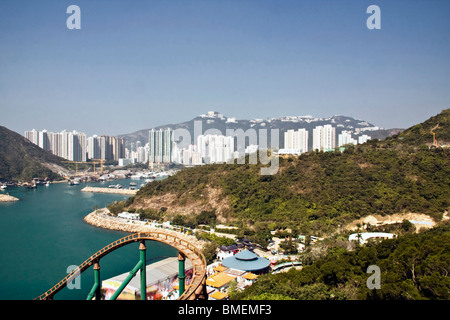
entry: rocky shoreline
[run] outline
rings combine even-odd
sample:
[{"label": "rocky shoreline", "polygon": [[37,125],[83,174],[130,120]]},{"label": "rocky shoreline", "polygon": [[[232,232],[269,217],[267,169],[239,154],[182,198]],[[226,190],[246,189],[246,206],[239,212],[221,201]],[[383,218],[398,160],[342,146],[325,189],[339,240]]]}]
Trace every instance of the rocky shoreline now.
[{"label": "rocky shoreline", "polygon": [[[141,221],[137,221],[124,219],[108,215],[109,211],[105,208],[94,211],[88,214],[84,219],[85,222],[91,225],[102,228],[106,229],[129,232],[133,233],[155,231],[160,231],[161,229],[152,226]],[[165,229],[163,230],[168,233],[173,233],[174,236],[180,237],[191,243],[200,249],[203,247],[204,241],[198,240],[195,236],[171,230]]]},{"label": "rocky shoreline", "polygon": [[14,202],[19,201],[19,199],[15,197],[11,196],[7,194],[5,196],[4,194],[0,194],[0,202]]}]

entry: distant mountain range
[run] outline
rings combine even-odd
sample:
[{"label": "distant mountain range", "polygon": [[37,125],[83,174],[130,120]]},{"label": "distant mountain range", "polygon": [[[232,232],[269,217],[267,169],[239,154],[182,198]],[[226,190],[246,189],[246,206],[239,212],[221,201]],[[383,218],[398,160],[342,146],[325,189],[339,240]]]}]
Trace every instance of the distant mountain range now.
[{"label": "distant mountain range", "polygon": [[[261,119],[241,120],[227,117],[217,112],[209,112],[186,122],[155,127],[154,129],[181,128],[187,129],[194,136],[195,121],[201,121],[202,133],[209,129],[216,129],[225,134],[227,129],[241,129],[245,131],[249,129],[279,129],[280,147],[283,148],[283,133],[290,129],[306,128],[310,133],[310,143],[312,143],[312,129],[319,125],[332,124],[336,129],[336,136],[344,130],[352,132],[355,138],[359,135],[366,134],[374,139],[385,140],[383,144],[391,144],[394,140],[415,145],[422,144],[430,145],[434,144],[432,138],[434,132],[437,144],[441,146],[450,144],[450,136],[448,132],[449,124],[449,108],[439,114],[420,124],[415,125],[407,130],[399,129],[382,129],[365,121],[345,116],[334,116],[327,118],[315,118],[311,116],[303,116],[276,118],[265,120]],[[15,180],[23,180],[28,181],[36,177],[43,178],[47,177],[52,180],[62,178],[60,174],[68,175],[67,166],[62,158],[58,157],[34,144],[21,135],[0,125],[0,181]],[[122,135],[128,145],[133,142],[139,141],[143,144],[148,143],[148,133],[150,129],[144,129],[130,134]]]},{"label": "distant mountain range", "polygon": [[202,133],[209,129],[217,129],[225,136],[227,128],[234,130],[241,129],[245,131],[251,128],[257,130],[266,128],[270,139],[270,129],[279,129],[279,144],[280,148],[284,148],[284,142],[283,135],[287,130],[304,128],[309,131],[310,139],[309,137],[310,148],[312,148],[312,131],[315,127],[330,124],[336,128],[336,137],[343,131],[350,131],[355,138],[363,134],[367,134],[373,139],[377,139],[381,140],[403,131],[403,129],[396,128],[392,129],[384,129],[377,126],[366,121],[346,116],[333,116],[326,118],[317,118],[310,116],[288,116],[279,118],[263,119],[241,120],[232,117],[228,117],[216,111],[211,111],[205,114],[200,115],[188,121],[175,124],[169,124],[147,129],[140,130],[133,133],[118,136],[125,139],[126,146],[139,141],[144,145],[148,142],[149,136],[149,130],[154,129],[156,130],[169,128],[173,130],[181,128],[188,130],[194,139],[194,126],[196,121],[201,121]]}]

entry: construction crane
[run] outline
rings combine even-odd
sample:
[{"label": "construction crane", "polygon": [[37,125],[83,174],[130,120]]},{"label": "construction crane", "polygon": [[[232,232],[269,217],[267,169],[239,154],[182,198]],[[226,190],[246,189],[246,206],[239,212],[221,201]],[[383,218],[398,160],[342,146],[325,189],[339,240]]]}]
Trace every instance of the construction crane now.
[{"label": "construction crane", "polygon": [[94,161],[91,162],[94,163],[94,174],[95,172],[95,164],[96,164],[100,163],[101,169],[101,174],[103,174],[103,163],[107,160],[103,159],[90,159]]},{"label": "construction crane", "polygon": [[431,132],[433,133],[433,142],[435,147],[438,148],[438,146],[435,132]]},{"label": "construction crane", "polygon": [[88,162],[88,164],[93,164],[93,165],[94,174],[98,173],[96,171],[96,164],[100,164],[101,168],[101,174],[103,174],[103,161],[90,161],[92,162]]},{"label": "construction crane", "polygon": [[96,174],[96,170],[95,166],[96,164],[100,164],[101,166],[101,174],[103,174],[103,162],[106,160],[100,159],[91,159],[96,161],[85,162],[73,161],[61,161],[64,163],[73,163],[75,164],[76,170],[75,176],[78,176],[78,164],[93,165],[94,173],[95,174]]},{"label": "construction crane", "polygon": [[75,163],[76,170],[75,175],[76,177],[78,174],[78,164],[82,164],[86,162],[71,161],[61,161],[64,163]]}]

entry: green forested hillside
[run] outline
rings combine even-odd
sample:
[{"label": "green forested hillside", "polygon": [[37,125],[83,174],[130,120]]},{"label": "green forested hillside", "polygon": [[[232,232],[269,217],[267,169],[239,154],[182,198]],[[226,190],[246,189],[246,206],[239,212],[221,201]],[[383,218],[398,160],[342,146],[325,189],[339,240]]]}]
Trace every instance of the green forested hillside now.
[{"label": "green forested hillside", "polygon": [[[370,214],[390,215],[395,213],[410,212],[427,214],[437,220],[441,220],[443,212],[450,207],[450,150],[446,148],[430,148],[421,143],[422,139],[430,139],[429,131],[422,135],[416,131],[415,127],[405,131],[401,137],[393,138],[388,142],[375,140],[362,145],[348,147],[342,152],[312,152],[294,158],[280,159],[280,167],[277,174],[270,176],[260,176],[260,165],[220,164],[195,167],[184,170],[166,180],[154,182],[141,189],[129,203],[132,207],[142,205],[143,200],[169,193],[176,195],[176,204],[190,204],[206,198],[210,188],[221,190],[220,197],[228,200],[229,206],[225,215],[250,227],[256,224],[261,228],[291,227],[303,233],[323,234],[351,221]],[[438,116],[432,118],[421,126],[426,128],[435,127],[439,124],[440,136],[447,136],[449,131],[448,120],[450,113],[446,109]],[[166,210],[170,213],[170,203]]]},{"label": "green forested hillside", "polygon": [[[435,299],[450,300],[450,279],[448,275],[450,271],[450,224],[446,223],[440,226],[418,234],[410,234],[394,239],[358,248],[354,251],[350,252],[342,248],[335,248],[329,251],[326,257],[318,260],[299,271],[293,269],[287,272],[274,275],[270,274],[259,277],[257,282],[242,292],[232,293],[232,299],[288,299],[311,300],[356,299],[410,300],[427,299]],[[380,267],[380,289],[368,289],[367,280],[373,274],[366,271],[371,264]]]},{"label": "green forested hillside", "polygon": [[32,143],[22,136],[4,127],[0,126],[0,180],[21,180],[28,181],[36,177],[41,178],[48,178],[51,180],[61,179],[61,176],[51,170],[42,164],[44,163],[55,164],[64,167],[61,161],[64,160],[44,150]]},{"label": "green forested hillside", "polygon": [[430,145],[434,144],[433,139],[433,133],[434,131],[438,145],[450,145],[450,109],[446,109],[437,115],[398,134],[391,137],[386,138],[386,143],[387,145],[396,143],[407,144],[418,146],[422,144]]},{"label": "green forested hillside", "polygon": [[[449,110],[445,110],[440,114],[393,137],[382,141],[374,140],[362,145],[348,146],[341,152],[314,152],[280,160],[278,173],[271,176],[260,175],[260,165],[224,164],[208,165],[186,169],[165,180],[152,183],[141,189],[134,198],[130,198],[124,206],[145,211],[145,206],[160,199],[170,199],[171,203],[164,202],[158,213],[160,217],[169,214],[172,208],[183,206],[189,207],[186,220],[192,220],[200,214],[200,208],[196,211],[196,203],[229,204],[221,209],[222,217],[242,228],[253,231],[258,241],[267,239],[267,231],[279,228],[290,228],[296,233],[315,235],[331,235],[342,226],[361,217],[374,214],[387,215],[410,212],[427,214],[440,223],[435,228],[416,234],[408,232],[402,233],[395,239],[358,247],[353,251],[348,251],[343,236],[328,237],[320,255],[313,254],[311,245],[300,257],[304,264],[303,271],[292,270],[283,274],[260,276],[257,282],[242,292],[232,292],[231,299],[445,299],[450,299],[450,282],[448,277],[450,262],[450,227],[448,222],[442,220],[444,212],[450,209],[450,150],[447,146],[450,139]],[[381,288],[371,290],[365,285],[368,278],[367,269],[369,265],[379,266],[381,273]],[[439,148],[433,147],[433,132],[435,132]],[[217,199],[211,201],[212,189]]]}]

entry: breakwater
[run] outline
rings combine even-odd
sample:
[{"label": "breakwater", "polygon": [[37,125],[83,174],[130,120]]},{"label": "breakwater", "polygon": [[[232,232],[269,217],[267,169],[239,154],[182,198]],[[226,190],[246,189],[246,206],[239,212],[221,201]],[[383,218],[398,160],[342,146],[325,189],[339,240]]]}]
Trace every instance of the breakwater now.
[{"label": "breakwater", "polygon": [[[162,228],[155,227],[147,222],[137,220],[127,219],[116,217],[109,214],[109,210],[106,208],[102,208],[104,209],[99,209],[92,212],[85,217],[84,220],[87,223],[94,226],[106,229],[129,232],[132,233],[145,232],[158,231]],[[195,246],[200,249],[202,248],[205,242],[203,240],[199,240],[193,235],[189,235],[185,233],[180,232],[164,228],[164,231],[168,233],[173,233],[174,236],[181,238],[191,243]]]},{"label": "breakwater", "polygon": [[19,201],[19,199],[15,197],[8,195],[4,195],[0,194],[0,202],[14,202]]},{"label": "breakwater", "polygon": [[108,193],[112,194],[131,195],[135,195],[137,191],[138,190],[122,189],[111,188],[93,187],[86,187],[81,190],[83,192]]}]

